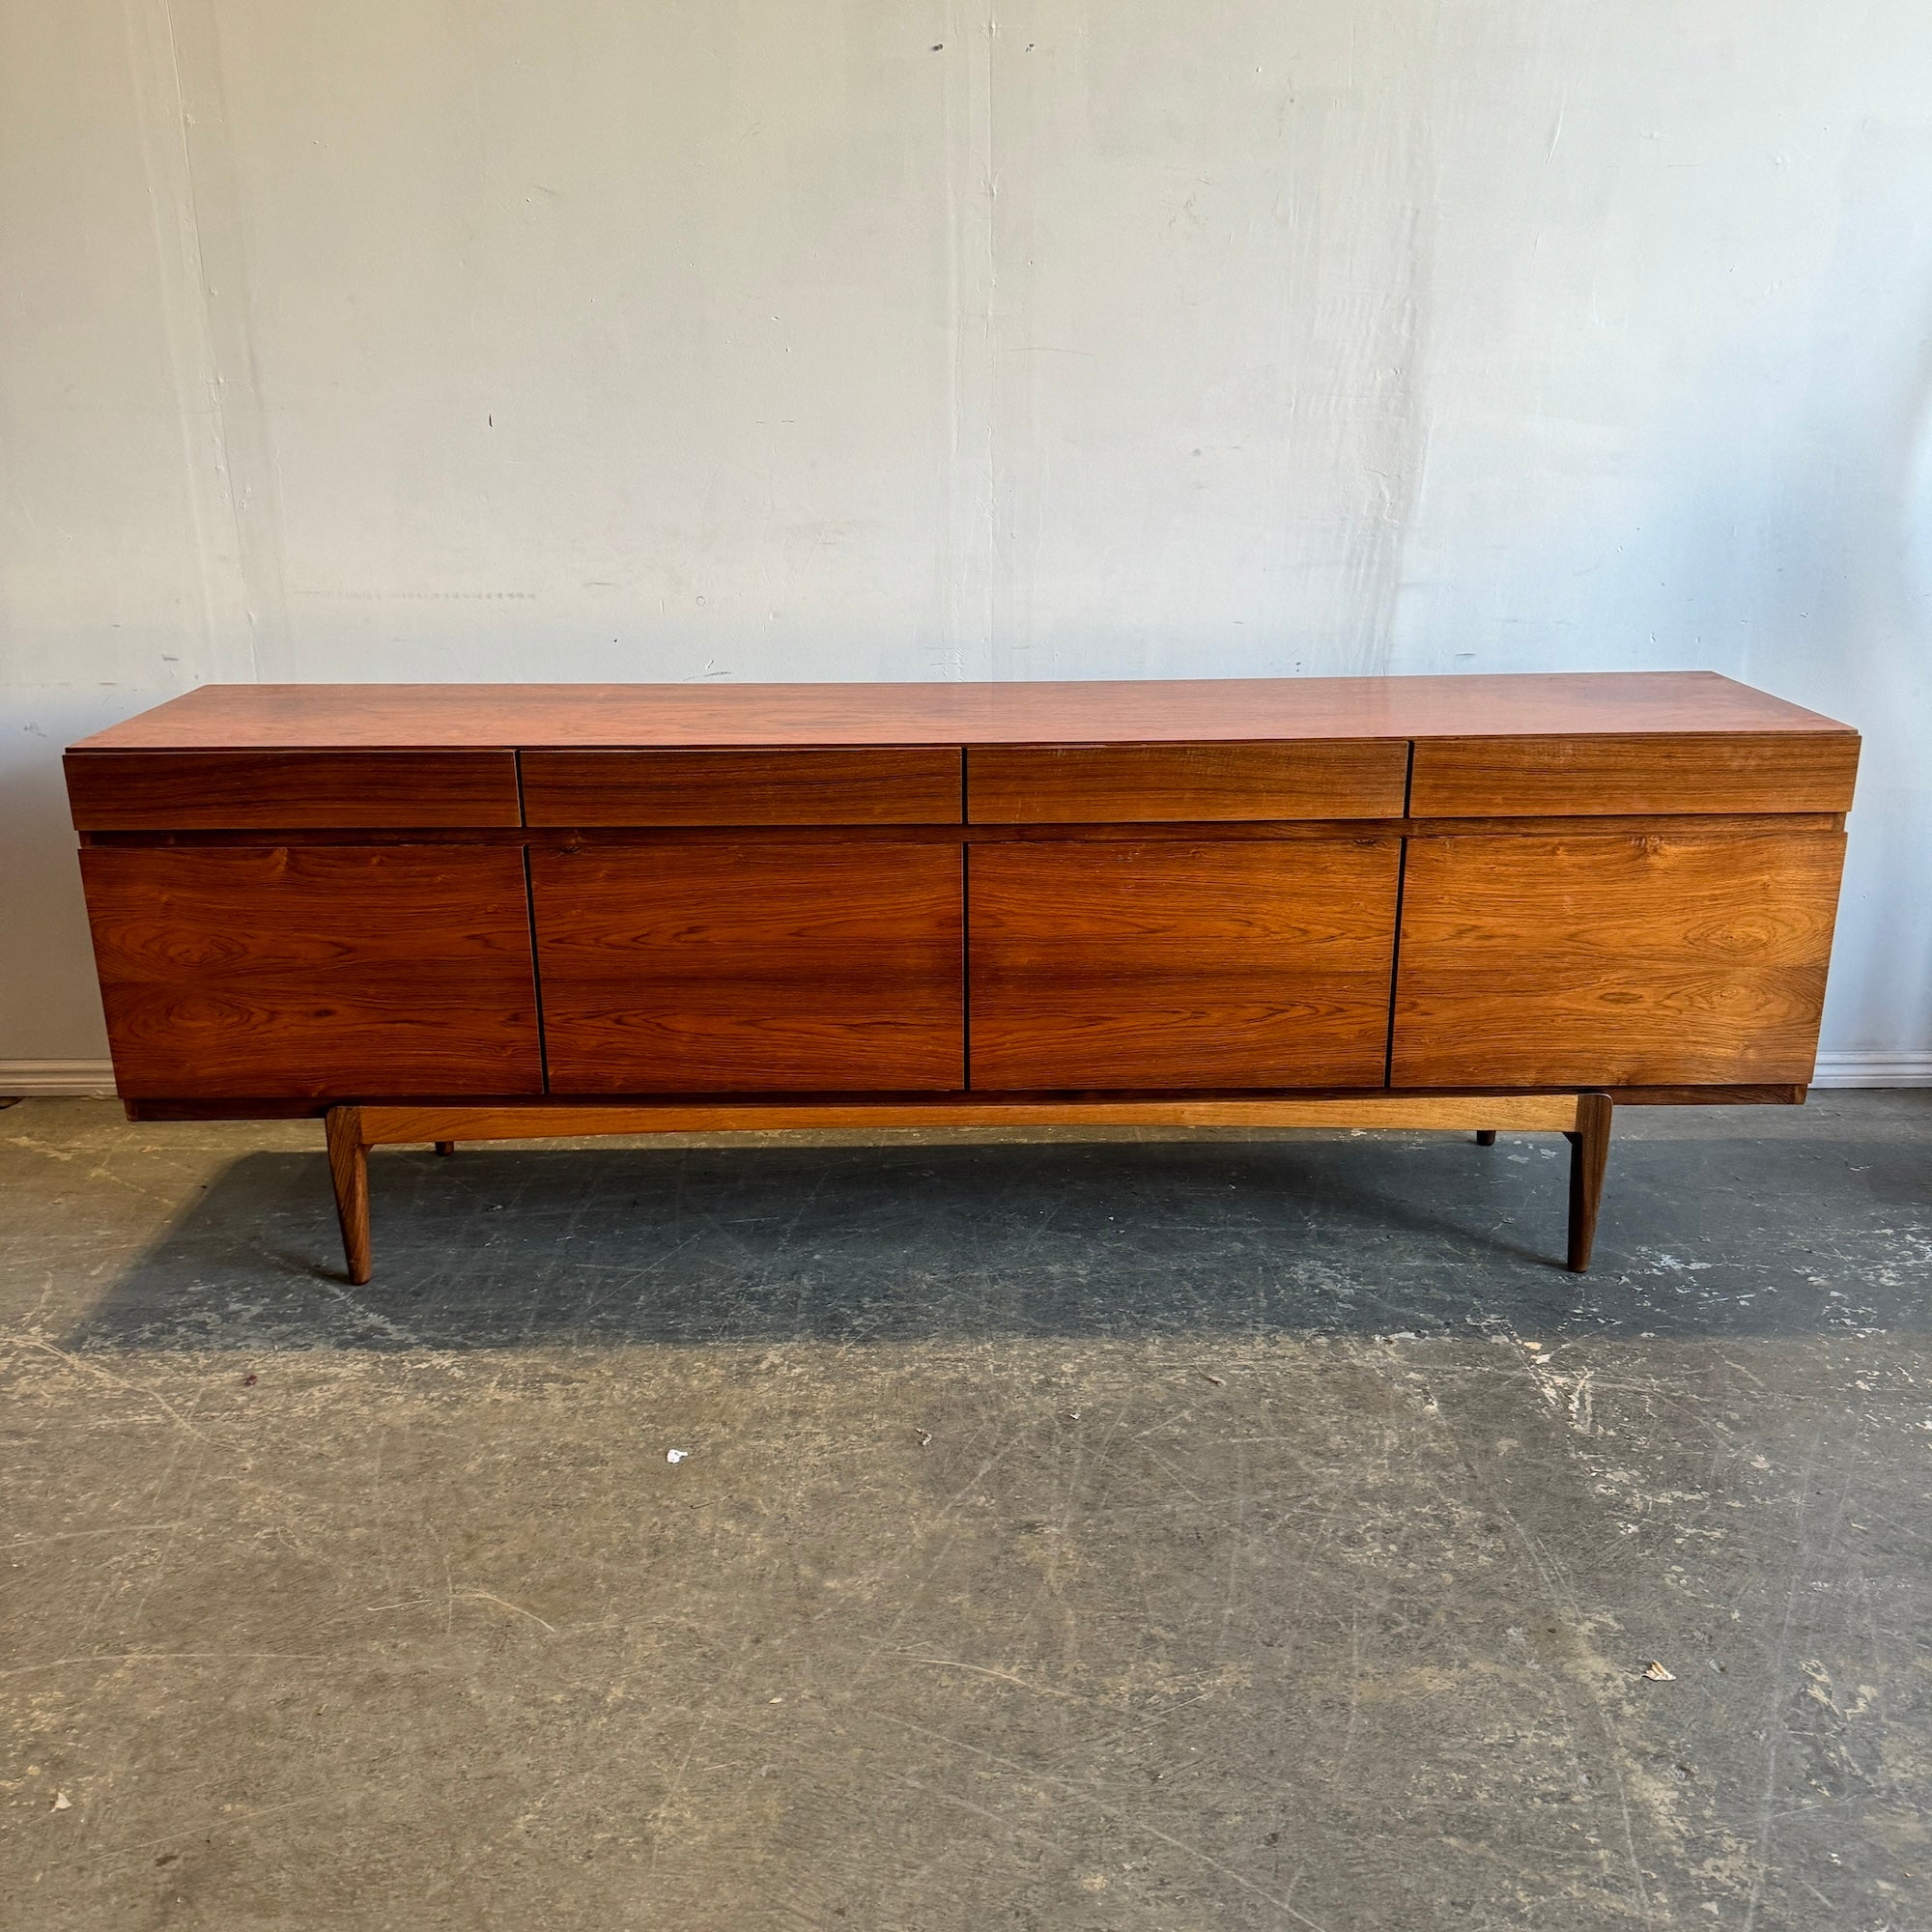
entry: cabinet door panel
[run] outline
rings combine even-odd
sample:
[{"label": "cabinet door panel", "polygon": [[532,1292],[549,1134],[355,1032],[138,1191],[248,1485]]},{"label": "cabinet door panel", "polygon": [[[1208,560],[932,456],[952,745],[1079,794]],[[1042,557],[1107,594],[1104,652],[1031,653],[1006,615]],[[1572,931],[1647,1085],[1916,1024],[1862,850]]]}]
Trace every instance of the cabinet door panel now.
[{"label": "cabinet door panel", "polygon": [[964,1082],[961,861],[956,845],[744,843],[533,851],[534,898],[551,1088],[558,1094],[958,1090]]},{"label": "cabinet door panel", "polygon": [[1391,1067],[1395,1085],[1634,1085],[1806,1083],[1812,1070],[1844,846],[1841,833],[1767,833],[1419,838],[1409,841]]},{"label": "cabinet door panel", "polygon": [[972,1086],[983,1090],[1373,1087],[1383,1085],[1400,844],[1393,837],[1266,843],[1037,843],[972,846],[968,863]]},{"label": "cabinet door panel", "polygon": [[127,1097],[220,1098],[513,1095],[543,1091],[523,853],[501,848],[86,848],[80,856],[118,1083]]}]

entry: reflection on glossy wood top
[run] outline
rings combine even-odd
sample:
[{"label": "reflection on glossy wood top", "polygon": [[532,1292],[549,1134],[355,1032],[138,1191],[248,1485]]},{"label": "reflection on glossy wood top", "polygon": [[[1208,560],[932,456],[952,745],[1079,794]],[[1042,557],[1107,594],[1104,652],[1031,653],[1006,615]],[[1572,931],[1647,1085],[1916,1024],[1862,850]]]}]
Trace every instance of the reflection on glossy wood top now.
[{"label": "reflection on glossy wood top", "polygon": [[1689,671],[1345,678],[757,685],[680,684],[207,685],[81,742],[74,750],[308,749],[1135,743],[1267,739],[1493,737],[1699,732],[1845,732],[1835,722],[1712,672]]}]

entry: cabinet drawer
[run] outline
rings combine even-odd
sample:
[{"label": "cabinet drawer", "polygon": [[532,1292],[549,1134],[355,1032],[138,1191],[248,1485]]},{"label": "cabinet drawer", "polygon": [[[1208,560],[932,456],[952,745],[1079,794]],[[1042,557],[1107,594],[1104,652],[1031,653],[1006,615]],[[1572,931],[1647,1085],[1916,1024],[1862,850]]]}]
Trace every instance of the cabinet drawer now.
[{"label": "cabinet drawer", "polygon": [[961,753],[955,748],[884,748],[880,749],[637,750],[524,753],[522,760],[526,823],[549,827],[856,825],[959,823],[961,816]]},{"label": "cabinet drawer", "polygon": [[973,747],[967,753],[968,819],[977,823],[1040,823],[1390,818],[1402,816],[1407,757],[1405,740],[1368,740],[1040,747]]},{"label": "cabinet drawer", "polygon": [[1836,812],[1850,809],[1861,741],[1850,731],[1417,740],[1408,810],[1413,816],[1540,816],[1688,813]]},{"label": "cabinet drawer", "polygon": [[73,824],[77,830],[401,829],[517,826],[521,821],[512,751],[216,752],[70,752],[65,761]]}]

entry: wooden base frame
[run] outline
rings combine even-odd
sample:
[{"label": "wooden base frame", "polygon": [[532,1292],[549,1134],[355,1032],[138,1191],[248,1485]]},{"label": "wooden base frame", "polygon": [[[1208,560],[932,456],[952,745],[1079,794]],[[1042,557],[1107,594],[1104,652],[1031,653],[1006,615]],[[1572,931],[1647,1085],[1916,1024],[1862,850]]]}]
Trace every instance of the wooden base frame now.
[{"label": "wooden base frame", "polygon": [[1299,1127],[1473,1130],[1480,1144],[1493,1146],[1496,1130],[1564,1133],[1571,1146],[1567,1266],[1578,1274],[1588,1268],[1602,1197],[1614,1111],[1610,1094],[1595,1091],[1567,1094],[1377,1095],[1345,1098],[978,1100],[844,1102],[678,1101],[634,1104],[545,1104],[340,1105],[326,1114],[328,1157],[351,1283],[367,1284],[373,1269],[366,1155],[373,1146],[426,1143],[448,1154],[458,1142],[702,1132],[1012,1126]]}]

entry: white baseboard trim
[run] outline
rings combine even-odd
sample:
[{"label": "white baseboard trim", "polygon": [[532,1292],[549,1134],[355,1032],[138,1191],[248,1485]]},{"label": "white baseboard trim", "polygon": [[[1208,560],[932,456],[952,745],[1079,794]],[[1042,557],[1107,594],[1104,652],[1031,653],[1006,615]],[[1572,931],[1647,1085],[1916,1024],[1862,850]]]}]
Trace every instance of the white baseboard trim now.
[{"label": "white baseboard trim", "polygon": [[[111,1061],[103,1060],[0,1060],[0,1097],[111,1097],[115,1092]],[[1900,1088],[1932,1087],[1932,1052],[1898,1055],[1858,1054],[1820,1054],[1811,1085],[1818,1089]]]},{"label": "white baseboard trim", "polygon": [[1932,1087],[1932,1051],[1900,1055],[1858,1054],[1819,1054],[1811,1086],[1818,1089],[1902,1088]]},{"label": "white baseboard trim", "polygon": [[113,1097],[115,1087],[111,1061],[100,1060],[0,1060],[0,1097],[47,1097],[66,1096]]}]

